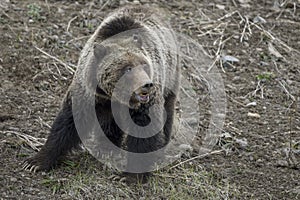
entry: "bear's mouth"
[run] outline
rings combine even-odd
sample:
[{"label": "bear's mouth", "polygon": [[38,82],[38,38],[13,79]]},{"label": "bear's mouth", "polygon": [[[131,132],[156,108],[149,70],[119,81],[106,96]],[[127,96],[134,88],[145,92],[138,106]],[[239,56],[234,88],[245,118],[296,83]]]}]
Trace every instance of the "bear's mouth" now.
[{"label": "bear's mouth", "polygon": [[129,102],[129,106],[133,108],[138,108],[143,104],[148,104],[153,98],[155,94],[155,90],[156,90],[152,83],[150,84],[148,83],[144,86],[140,87],[133,92]]},{"label": "bear's mouth", "polygon": [[150,98],[149,94],[144,92],[144,93],[135,94],[136,99],[141,103],[148,103]]}]

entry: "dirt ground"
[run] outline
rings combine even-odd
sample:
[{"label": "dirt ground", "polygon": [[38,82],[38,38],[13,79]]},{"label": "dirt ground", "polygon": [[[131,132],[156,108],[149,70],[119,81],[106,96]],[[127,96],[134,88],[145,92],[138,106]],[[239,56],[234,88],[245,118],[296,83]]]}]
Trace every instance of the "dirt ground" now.
[{"label": "dirt ground", "polygon": [[187,1],[138,0],[133,3],[158,5],[172,14],[172,25],[177,32],[184,33],[200,43],[215,60],[215,65],[221,73],[224,81],[227,103],[227,110],[224,128],[215,149],[217,153],[198,158],[196,152],[184,156],[180,161],[185,162],[172,169],[176,163],[156,172],[147,184],[126,184],[115,170],[102,164],[85,152],[78,152],[69,156],[62,166],[48,173],[34,173],[22,170],[22,162],[28,157],[34,155],[43,142],[58,111],[61,100],[70,84],[80,51],[90,35],[110,11],[126,4],[124,0],[108,1],[97,0],[91,1],[80,0],[76,1],[0,0],[0,7],[0,110],[0,199],[300,199],[300,39],[300,0],[294,0],[241,0],[223,1],[219,0]]}]

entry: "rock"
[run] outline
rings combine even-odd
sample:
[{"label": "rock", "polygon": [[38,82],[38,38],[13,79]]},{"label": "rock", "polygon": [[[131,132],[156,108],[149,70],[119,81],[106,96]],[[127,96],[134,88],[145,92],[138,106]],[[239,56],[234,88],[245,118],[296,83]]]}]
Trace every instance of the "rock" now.
[{"label": "rock", "polygon": [[275,56],[275,57],[279,59],[283,58],[283,57],[276,49],[272,44],[273,43],[269,43],[268,45],[268,49],[270,53],[271,54]]},{"label": "rock", "polygon": [[248,112],[247,116],[250,117],[256,118],[260,118],[261,117],[258,113],[254,113]]},{"label": "rock", "polygon": [[243,139],[236,139],[235,142],[243,149],[244,149],[248,146],[248,142],[246,138],[241,138]]},{"label": "rock", "polygon": [[229,62],[239,62],[239,59],[235,57],[228,55],[224,55],[226,56],[222,56],[221,58],[224,63]]},{"label": "rock", "polygon": [[190,146],[192,145],[186,144],[181,144],[180,146],[179,144],[179,149],[182,151],[186,151],[190,152],[194,149]]},{"label": "rock", "polygon": [[246,107],[255,106],[258,104],[255,102],[251,102],[247,104],[246,103]]},{"label": "rock", "polygon": [[220,4],[216,4],[216,7],[221,10],[224,10],[225,8],[225,6]]},{"label": "rock", "polygon": [[13,177],[11,177],[10,180],[12,182],[17,182],[17,178]]},{"label": "rock", "polygon": [[254,24],[255,23],[263,24],[266,23],[266,20],[263,18],[259,16],[256,16],[253,20]]},{"label": "rock", "polygon": [[232,82],[236,84],[241,82],[241,77],[239,76],[235,76],[232,80]]}]

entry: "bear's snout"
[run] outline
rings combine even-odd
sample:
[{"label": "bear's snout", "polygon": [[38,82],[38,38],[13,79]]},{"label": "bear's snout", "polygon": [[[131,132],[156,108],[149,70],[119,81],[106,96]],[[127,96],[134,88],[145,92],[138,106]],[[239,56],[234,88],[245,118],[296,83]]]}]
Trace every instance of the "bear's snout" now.
[{"label": "bear's snout", "polygon": [[150,96],[153,92],[154,84],[152,82],[148,82],[146,83],[135,91],[135,95],[134,95],[137,101],[141,103],[147,103],[149,101],[150,97]]},{"label": "bear's snout", "polygon": [[142,89],[147,90],[151,88],[152,86],[153,88],[153,83],[151,82],[149,82],[145,84],[142,86]]}]

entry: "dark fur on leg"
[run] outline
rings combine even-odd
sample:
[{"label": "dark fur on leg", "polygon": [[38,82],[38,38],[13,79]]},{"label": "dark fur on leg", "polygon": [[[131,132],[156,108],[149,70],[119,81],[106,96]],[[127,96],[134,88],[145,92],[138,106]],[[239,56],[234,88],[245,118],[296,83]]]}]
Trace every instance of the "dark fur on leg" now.
[{"label": "dark fur on leg", "polygon": [[[160,158],[164,155],[152,155],[154,156],[137,157],[133,158],[131,156],[127,158],[127,170],[132,171],[140,171],[142,168],[145,172],[146,173],[140,172],[142,173],[127,173],[127,176],[130,176],[131,178],[135,177],[138,182],[142,182],[142,183],[146,182],[151,173],[146,171],[152,171],[156,161],[157,161],[157,158]],[[159,149],[163,147],[165,142],[164,141],[162,136],[161,133],[159,133],[149,138],[137,138],[132,136],[128,136],[127,139],[127,149],[129,152],[140,153],[147,153],[152,152]]]},{"label": "dark fur on leg", "polygon": [[[126,144],[127,148],[127,151],[135,153],[147,153],[155,151],[161,149],[165,143],[165,139],[161,131],[155,135],[148,138],[140,138],[129,135],[128,134]],[[138,158],[128,157],[127,162],[127,170],[132,171],[138,171],[143,168],[145,171],[149,171],[153,168],[158,157],[162,155],[156,155],[158,156],[146,157]],[[145,126],[149,124],[151,120],[147,114],[149,110],[143,108],[138,111],[131,111],[131,115],[132,119],[137,125],[141,126]],[[147,181],[148,177],[152,173],[146,172],[144,173],[127,173],[127,176],[134,177],[139,181],[143,182]]]},{"label": "dark fur on leg", "polygon": [[[129,152],[138,153],[146,153],[150,152],[155,151],[163,147],[165,143],[165,138],[163,137],[161,132],[160,132],[155,135],[147,138],[140,138],[129,135],[128,134],[127,141],[127,149]],[[140,109],[136,110],[130,109],[130,113],[131,117],[135,124],[141,127],[147,126],[151,121],[151,120],[148,114],[149,114],[149,110],[150,106],[148,105],[146,106],[142,105]]]},{"label": "dark fur on leg", "polygon": [[166,140],[166,144],[164,145],[167,145],[170,139],[172,131],[173,124],[174,118],[175,107],[176,101],[176,95],[174,93],[170,91],[168,95],[165,99],[164,107],[166,111],[167,115],[167,118],[164,127],[164,133]]},{"label": "dark fur on leg", "polygon": [[48,171],[56,165],[59,158],[64,155],[68,152],[73,148],[78,147],[81,142],[76,129],[73,118],[72,109],[72,105],[70,100],[65,101],[61,110],[55,120],[47,140],[45,144],[39,152],[34,157],[30,158],[25,161],[24,168],[33,171],[40,170],[44,171]]},{"label": "dark fur on leg", "polygon": [[96,113],[98,121],[104,133],[109,139],[112,143],[118,147],[121,147],[123,138],[123,133],[116,123],[113,117],[111,109],[111,101],[107,100],[107,101],[100,103],[102,104],[97,104],[96,102]]}]

